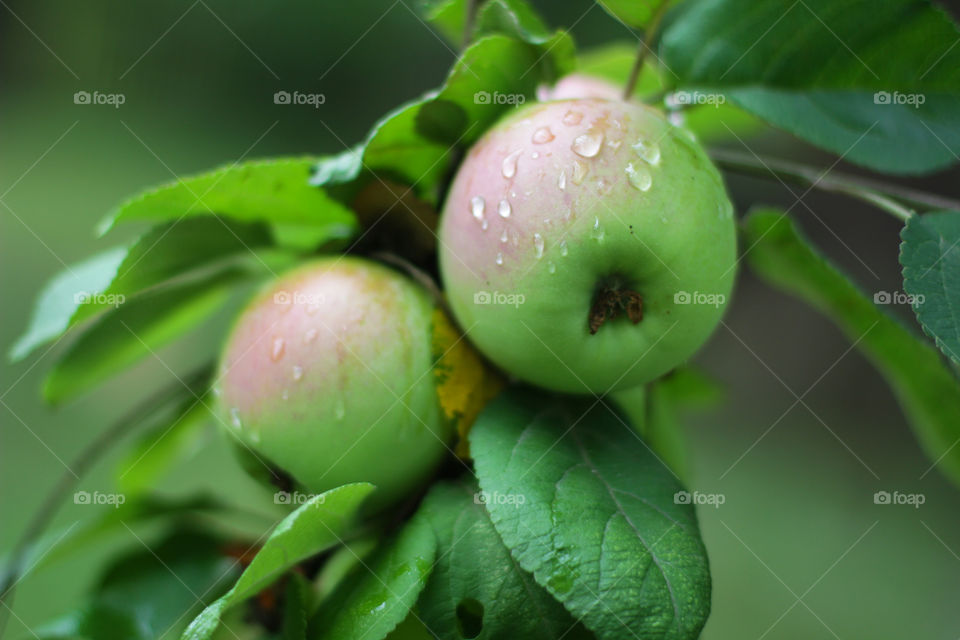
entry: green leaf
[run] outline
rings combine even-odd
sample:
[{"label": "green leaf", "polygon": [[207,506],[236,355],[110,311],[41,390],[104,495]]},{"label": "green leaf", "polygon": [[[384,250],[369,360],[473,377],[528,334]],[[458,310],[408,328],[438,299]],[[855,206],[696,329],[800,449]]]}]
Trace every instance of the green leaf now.
[{"label": "green leaf", "polygon": [[520,565],[602,640],[632,636],[668,640],[697,638],[710,610],[710,580],[708,563],[692,505],[674,500],[681,487],[671,472],[650,453],[633,430],[606,406],[580,399],[563,399],[515,389],[500,395],[481,415],[471,431],[471,451],[495,528]]},{"label": "green leaf", "polygon": [[960,50],[953,46],[960,35],[946,13],[925,0],[888,0],[880,4],[858,0],[810,0],[786,6],[778,0],[706,0],[679,6],[661,39],[661,54],[667,67],[679,78],[681,87],[723,91],[734,103],[812,143],[843,155],[846,159],[880,171],[909,174],[930,171],[954,162],[960,146]]},{"label": "green leaf", "polygon": [[913,307],[917,317],[927,334],[933,337],[941,351],[956,362],[960,364],[960,248],[960,212],[942,211],[911,217],[902,231],[900,261],[903,269],[905,291],[913,297]]},{"label": "green leaf", "polygon": [[172,415],[161,421],[148,432],[139,438],[133,446],[125,453],[117,466],[116,481],[119,490],[128,495],[136,495],[150,490],[165,473],[177,462],[196,450],[203,432],[203,427],[210,422],[211,416],[204,397],[205,389],[196,389],[196,397],[190,394]]},{"label": "green leaf", "polygon": [[960,484],[960,447],[954,446],[960,438],[960,385],[936,349],[884,313],[837,269],[812,249],[785,214],[775,210],[762,209],[750,214],[743,224],[744,246],[750,247],[746,255],[755,272],[774,286],[800,298],[832,319],[883,375],[897,398],[925,452],[947,476]]},{"label": "green leaf", "polygon": [[424,623],[439,638],[453,638],[551,640],[589,637],[585,631],[549,593],[537,584],[533,577],[519,566],[501,540],[482,502],[482,495],[475,483],[457,482],[435,485],[423,503],[421,512],[431,523],[438,542],[437,564],[418,605]]},{"label": "green leaf", "polygon": [[45,285],[38,298],[28,329],[11,348],[9,354],[10,359],[16,361],[25,357],[37,347],[56,338],[69,328],[71,320],[81,303],[91,295],[105,290],[116,275],[119,267],[127,256],[127,249],[123,247],[116,247],[74,265],[61,272]]},{"label": "green leaf", "polygon": [[[52,531],[34,542],[26,552],[21,565],[36,571],[82,551],[92,544],[99,542],[113,533],[126,531],[124,526],[201,513],[228,511],[228,505],[207,497],[193,497],[185,499],[169,499],[153,495],[131,496],[121,505],[104,511],[95,518],[82,521],[65,529]],[[4,583],[11,569],[9,557],[3,557],[0,585]]]},{"label": "green leaf", "polygon": [[644,29],[649,25],[656,15],[670,0],[597,0],[598,4],[612,16],[619,21],[634,29]]},{"label": "green leaf", "polygon": [[286,158],[233,164],[211,172],[181,179],[145,193],[123,204],[101,224],[101,232],[105,233],[118,223],[139,220],[167,222],[190,216],[214,214],[240,222],[260,222],[323,227],[330,237],[348,237],[355,231],[356,223],[351,212],[320,189],[312,188],[307,181],[318,158],[301,158]]},{"label": "green leaf", "polygon": [[[225,303],[237,278],[237,272],[228,272],[209,279],[180,287],[168,288],[153,294],[141,296],[98,318],[93,325],[75,341],[52,369],[44,384],[44,396],[50,403],[58,403],[68,399],[111,376],[145,356],[152,354],[160,347],[194,328],[213,314]],[[215,357],[216,345],[211,345],[211,357]]]},{"label": "green leaf", "polygon": [[92,640],[153,640],[176,632],[185,625],[189,615],[204,605],[204,599],[212,599],[225,589],[237,571],[235,563],[223,553],[221,541],[207,534],[188,530],[173,533],[156,546],[149,546],[143,541],[136,542],[136,550],[115,561],[101,579],[88,606],[41,631],[38,635],[44,638],[88,638]]},{"label": "green leaf", "polygon": [[282,627],[281,640],[307,640],[307,619],[310,606],[311,592],[311,587],[304,577],[296,573],[292,573],[286,587],[283,606],[284,610]]},{"label": "green leaf", "polygon": [[321,606],[311,622],[311,638],[318,639],[363,638],[367,640],[382,640],[407,617],[425,584],[432,568],[436,552],[436,541],[430,527],[422,518],[414,517],[394,539],[376,551],[369,560],[362,561]]},{"label": "green leaf", "polygon": [[208,640],[219,626],[221,615],[231,607],[254,595],[277,579],[280,575],[301,561],[338,543],[346,533],[364,500],[375,487],[365,482],[345,485],[315,496],[280,522],[231,590],[211,605],[192,621],[182,636],[182,640]]}]

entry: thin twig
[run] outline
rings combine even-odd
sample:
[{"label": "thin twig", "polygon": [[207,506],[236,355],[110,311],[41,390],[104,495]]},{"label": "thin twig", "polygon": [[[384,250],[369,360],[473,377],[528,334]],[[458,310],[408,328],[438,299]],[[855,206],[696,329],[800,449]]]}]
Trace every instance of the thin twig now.
[{"label": "thin twig", "polygon": [[192,387],[211,374],[213,367],[205,366],[188,376],[185,383],[179,381],[161,390],[130,411],[105,430],[81,451],[51,490],[17,542],[9,556],[9,568],[0,587],[0,639],[3,635],[10,610],[13,604],[15,587],[21,576],[26,556],[32,545],[48,526],[64,500],[81,477],[116,443],[130,430],[181,394],[184,384]]},{"label": "thin twig", "polygon": [[640,42],[634,63],[624,89],[623,96],[624,100],[629,100],[632,96],[639,78],[648,53],[654,45],[658,34],[660,23],[667,9],[670,2],[664,1],[654,14]]},{"label": "thin twig", "polygon": [[759,158],[751,153],[746,153],[724,149],[711,149],[710,154],[718,166],[729,171],[761,177],[775,177],[798,184],[803,184],[826,191],[843,194],[859,199],[882,209],[905,221],[915,214],[914,209],[937,209],[960,210],[960,202],[943,196],[848,174],[827,172],[812,166],[773,158]]}]

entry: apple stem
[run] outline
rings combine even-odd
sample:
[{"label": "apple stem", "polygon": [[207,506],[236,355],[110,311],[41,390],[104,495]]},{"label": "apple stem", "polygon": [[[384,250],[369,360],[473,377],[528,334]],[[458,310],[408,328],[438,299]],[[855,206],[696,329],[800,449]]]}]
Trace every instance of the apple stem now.
[{"label": "apple stem", "polygon": [[896,185],[892,185],[847,174],[835,173],[828,175],[829,169],[824,170],[808,165],[724,149],[710,149],[710,155],[720,168],[743,174],[786,181],[830,192],[839,193],[864,201],[890,213],[904,222],[916,214],[913,208],[960,210],[960,201]]},{"label": "apple stem", "polygon": [[599,288],[594,298],[588,317],[588,326],[591,335],[595,335],[607,320],[613,320],[624,313],[631,322],[635,325],[640,323],[643,317],[643,301],[641,295],[635,291],[614,286],[603,285]]},{"label": "apple stem", "polygon": [[[206,365],[181,381],[167,387],[136,407],[108,428],[85,447],[63,474],[49,493],[9,554],[8,570],[0,587],[0,604],[8,613],[11,609],[15,593],[15,588],[23,573],[27,553],[48,526],[60,505],[82,476],[115,444],[122,440],[122,436],[161,409],[182,393],[184,385],[191,389],[197,384],[209,378],[214,368]],[[2,637],[7,620],[7,614],[0,617],[0,637]]]},{"label": "apple stem", "polygon": [[641,39],[640,38],[636,57],[625,87],[623,95],[623,100],[629,100],[633,94],[645,61],[648,54],[652,52],[651,48],[657,38],[660,24],[663,17],[670,2],[663,2],[653,15]]}]

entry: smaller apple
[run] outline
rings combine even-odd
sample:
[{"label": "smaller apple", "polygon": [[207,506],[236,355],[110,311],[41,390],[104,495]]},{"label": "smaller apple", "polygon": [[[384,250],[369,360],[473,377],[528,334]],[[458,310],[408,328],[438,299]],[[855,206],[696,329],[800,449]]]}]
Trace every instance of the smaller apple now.
[{"label": "smaller apple", "polygon": [[373,501],[382,506],[415,490],[434,470],[446,453],[458,422],[476,412],[474,390],[484,388],[479,357],[471,353],[426,290],[401,274],[371,261],[342,256],[311,262],[276,280],[254,299],[237,320],[223,352],[218,389],[225,424],[253,454],[291,474],[299,484],[317,493],[351,482],[368,481],[379,487]]}]

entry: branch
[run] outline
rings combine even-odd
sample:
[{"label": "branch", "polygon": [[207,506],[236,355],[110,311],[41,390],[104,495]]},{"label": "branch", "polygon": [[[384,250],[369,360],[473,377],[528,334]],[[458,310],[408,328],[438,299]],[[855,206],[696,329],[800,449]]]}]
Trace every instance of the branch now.
[{"label": "branch", "polygon": [[829,173],[813,166],[724,149],[710,149],[710,155],[719,167],[733,172],[765,178],[774,177],[797,184],[802,184],[825,191],[843,194],[861,200],[884,210],[905,221],[916,213],[914,209],[939,209],[960,210],[960,201],[913,189],[843,173]]},{"label": "branch", "polygon": [[664,1],[656,11],[646,29],[640,42],[635,60],[626,84],[624,89],[623,100],[629,100],[632,96],[634,91],[648,53],[653,45],[658,35],[660,23],[665,13],[670,2]]}]

